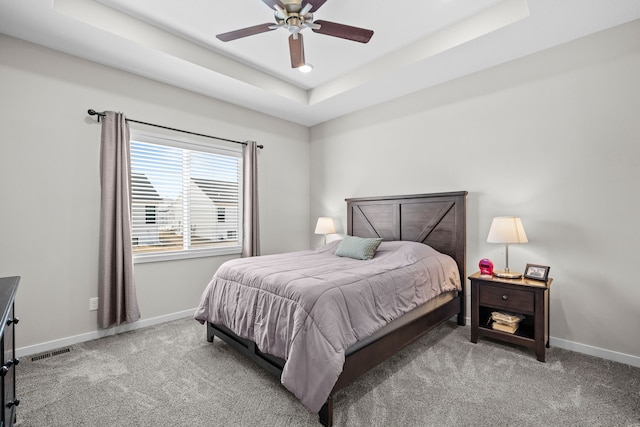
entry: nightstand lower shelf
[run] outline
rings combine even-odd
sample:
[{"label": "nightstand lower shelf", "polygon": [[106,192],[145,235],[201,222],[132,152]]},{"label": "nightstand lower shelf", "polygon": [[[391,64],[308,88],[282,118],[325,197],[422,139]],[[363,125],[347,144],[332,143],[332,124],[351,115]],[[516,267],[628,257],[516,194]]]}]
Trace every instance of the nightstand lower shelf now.
[{"label": "nightstand lower shelf", "polygon": [[[520,327],[515,333],[511,333],[495,330],[489,327],[478,327],[478,336],[482,336],[516,344],[525,346],[535,350],[536,342],[533,337],[533,328],[524,328]],[[475,341],[471,340],[475,343],[477,342],[477,337]]]}]

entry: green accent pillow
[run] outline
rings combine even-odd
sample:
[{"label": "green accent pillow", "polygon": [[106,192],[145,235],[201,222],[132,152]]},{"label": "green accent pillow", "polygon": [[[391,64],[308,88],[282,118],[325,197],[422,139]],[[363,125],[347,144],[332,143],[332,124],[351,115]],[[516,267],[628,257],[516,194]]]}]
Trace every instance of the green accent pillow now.
[{"label": "green accent pillow", "polygon": [[368,260],[374,257],[376,251],[382,240],[382,238],[363,238],[346,235],[337,248],[335,252],[335,255],[343,257],[348,257],[363,260]]}]

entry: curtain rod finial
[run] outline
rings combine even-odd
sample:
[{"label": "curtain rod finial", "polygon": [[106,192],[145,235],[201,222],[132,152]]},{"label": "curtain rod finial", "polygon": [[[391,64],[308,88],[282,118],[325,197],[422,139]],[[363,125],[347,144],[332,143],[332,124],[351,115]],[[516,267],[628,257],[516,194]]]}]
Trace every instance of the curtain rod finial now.
[{"label": "curtain rod finial", "polygon": [[97,121],[100,122],[100,118],[106,115],[104,114],[106,113],[102,112],[103,113],[97,112],[93,109],[89,109],[87,112],[89,115],[94,116],[94,115],[97,116]]}]

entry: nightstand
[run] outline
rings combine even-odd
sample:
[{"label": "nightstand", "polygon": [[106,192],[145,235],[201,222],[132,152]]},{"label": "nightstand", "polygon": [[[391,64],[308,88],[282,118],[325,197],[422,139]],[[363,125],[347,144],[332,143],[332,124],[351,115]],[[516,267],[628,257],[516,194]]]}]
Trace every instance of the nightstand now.
[{"label": "nightstand", "polygon": [[[483,336],[527,347],[534,350],[538,361],[545,362],[545,347],[549,348],[549,293],[553,279],[549,278],[546,282],[527,279],[503,279],[492,276],[481,275],[477,272],[469,277],[471,284],[471,342],[477,343],[478,338]],[[518,328],[513,334],[492,329],[491,324],[491,311],[505,311],[525,315]]]}]

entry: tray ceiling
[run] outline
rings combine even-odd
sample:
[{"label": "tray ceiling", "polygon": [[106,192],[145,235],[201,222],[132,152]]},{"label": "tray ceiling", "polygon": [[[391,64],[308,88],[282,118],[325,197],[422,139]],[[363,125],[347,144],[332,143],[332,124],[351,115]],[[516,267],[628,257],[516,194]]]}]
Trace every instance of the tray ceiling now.
[{"label": "tray ceiling", "polygon": [[408,0],[401,2],[374,0],[328,0],[314,15],[314,20],[325,20],[374,30],[370,43],[362,44],[303,30],[306,61],[314,66],[312,73],[304,74],[290,67],[287,31],[280,29],[224,43],[215,38],[216,34],[273,21],[273,11],[260,0],[236,0],[222,3],[214,0],[183,0],[179,2],[166,0],[0,0],[0,32],[51,48],[301,124],[309,126],[567,42],[580,37],[640,18],[640,2],[636,0],[528,0]]}]

